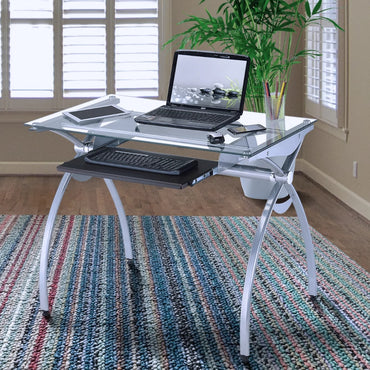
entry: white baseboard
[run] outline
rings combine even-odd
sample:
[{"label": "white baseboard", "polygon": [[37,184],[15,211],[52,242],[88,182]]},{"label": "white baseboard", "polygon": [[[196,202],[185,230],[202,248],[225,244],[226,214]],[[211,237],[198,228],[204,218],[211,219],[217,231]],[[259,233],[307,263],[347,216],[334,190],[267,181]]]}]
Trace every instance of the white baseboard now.
[{"label": "white baseboard", "polygon": [[311,178],[351,208],[364,217],[368,220],[370,220],[370,202],[361,197],[319,169],[303,159],[298,159],[296,163],[296,170],[301,171]]},{"label": "white baseboard", "polygon": [[62,174],[55,169],[61,162],[0,162],[0,175],[21,175],[25,176],[30,175],[51,175]]}]

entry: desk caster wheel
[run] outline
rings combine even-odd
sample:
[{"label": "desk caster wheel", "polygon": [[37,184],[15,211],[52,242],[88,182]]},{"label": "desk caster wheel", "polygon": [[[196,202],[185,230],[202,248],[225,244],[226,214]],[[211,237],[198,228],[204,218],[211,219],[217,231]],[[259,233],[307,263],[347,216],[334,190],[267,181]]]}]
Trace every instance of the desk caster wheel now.
[{"label": "desk caster wheel", "polygon": [[127,258],[126,260],[129,267],[131,268],[135,267],[135,264],[134,259],[129,259]]},{"label": "desk caster wheel", "polygon": [[50,311],[43,311],[42,314],[44,318],[48,321],[50,321],[51,317]]},{"label": "desk caster wheel", "polygon": [[320,305],[319,301],[318,296],[316,296],[310,295],[310,299],[309,297],[310,302],[312,305],[314,309],[318,310],[320,309]]},{"label": "desk caster wheel", "polygon": [[244,366],[245,365],[248,369],[249,367],[249,356],[241,355],[240,356],[241,360]]}]

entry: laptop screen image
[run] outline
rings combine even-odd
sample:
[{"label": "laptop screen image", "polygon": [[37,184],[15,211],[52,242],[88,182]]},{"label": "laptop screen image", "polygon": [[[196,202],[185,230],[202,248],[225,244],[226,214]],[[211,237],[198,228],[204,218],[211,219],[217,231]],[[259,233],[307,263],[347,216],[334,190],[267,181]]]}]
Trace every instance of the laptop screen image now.
[{"label": "laptop screen image", "polygon": [[215,53],[193,53],[195,55],[179,52],[177,56],[176,64],[173,69],[173,73],[169,88],[168,103],[196,107],[223,109],[235,111],[242,111],[243,107],[245,90],[243,91],[248,72],[248,60],[243,58],[239,59],[235,59],[227,57],[221,57]]}]

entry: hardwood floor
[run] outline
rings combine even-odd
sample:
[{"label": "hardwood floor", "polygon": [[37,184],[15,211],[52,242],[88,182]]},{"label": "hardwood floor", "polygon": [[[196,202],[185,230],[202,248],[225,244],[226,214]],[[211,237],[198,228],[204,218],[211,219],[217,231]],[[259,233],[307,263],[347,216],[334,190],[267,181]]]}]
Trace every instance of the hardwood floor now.
[{"label": "hardwood floor", "polygon": [[[176,190],[123,182],[115,182],[126,211],[127,215],[232,215],[259,216],[262,212],[264,201],[249,199],[243,196],[239,179],[221,176],[215,176],[192,188],[187,188],[183,190]],[[368,271],[370,271],[370,223],[345,205],[321,187],[299,172],[295,177],[294,183],[304,206],[310,225],[322,234],[349,256]],[[47,214],[60,179],[60,176],[2,176],[0,180],[0,214]],[[59,210],[59,214],[115,214],[115,208],[103,181],[98,179],[92,179],[86,182],[71,181]],[[292,206],[285,215],[290,216],[295,216],[295,212]]]}]

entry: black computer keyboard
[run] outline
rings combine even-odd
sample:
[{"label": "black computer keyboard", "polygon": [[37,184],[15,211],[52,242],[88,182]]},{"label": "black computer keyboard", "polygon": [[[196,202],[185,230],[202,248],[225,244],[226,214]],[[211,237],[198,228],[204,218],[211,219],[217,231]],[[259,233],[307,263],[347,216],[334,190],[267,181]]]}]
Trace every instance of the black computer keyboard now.
[{"label": "black computer keyboard", "polygon": [[177,109],[168,109],[165,107],[161,107],[151,112],[151,114],[169,118],[184,119],[191,121],[195,121],[209,123],[213,123],[222,122],[226,119],[224,114],[216,113],[202,112],[185,110]]},{"label": "black computer keyboard", "polygon": [[111,166],[127,169],[145,171],[170,175],[179,175],[197,165],[197,160],[186,158],[163,154],[133,150],[122,148],[105,147],[99,150],[91,152],[85,156],[85,161],[88,163]]}]

